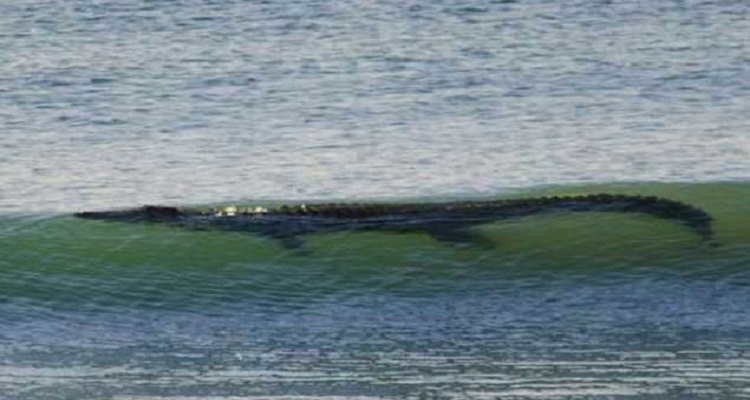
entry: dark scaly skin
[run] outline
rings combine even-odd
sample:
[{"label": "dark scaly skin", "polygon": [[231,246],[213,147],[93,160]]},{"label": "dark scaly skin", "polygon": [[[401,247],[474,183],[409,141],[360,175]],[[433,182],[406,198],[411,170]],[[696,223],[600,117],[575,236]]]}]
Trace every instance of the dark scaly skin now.
[{"label": "dark scaly skin", "polygon": [[241,208],[227,207],[208,211],[162,206],[146,206],[129,210],[76,213],[79,218],[132,222],[155,222],[202,230],[211,229],[219,230],[252,232],[282,240],[288,247],[298,247],[301,243],[297,237],[303,234],[337,231],[364,231],[425,232],[440,240],[455,242],[470,242],[477,238],[468,232],[468,228],[479,224],[540,214],[580,212],[608,212],[644,214],[681,223],[696,233],[705,241],[713,240],[712,217],[703,210],[688,204],[663,198],[627,195],[593,194],[594,195],[541,197],[490,201],[465,201],[441,203],[415,203],[411,204],[385,203],[340,203],[285,205],[272,208],[254,207]]}]

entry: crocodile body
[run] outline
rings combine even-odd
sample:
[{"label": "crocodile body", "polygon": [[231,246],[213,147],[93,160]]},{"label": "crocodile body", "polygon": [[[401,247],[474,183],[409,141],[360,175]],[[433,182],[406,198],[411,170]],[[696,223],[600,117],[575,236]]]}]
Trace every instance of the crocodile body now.
[{"label": "crocodile body", "polygon": [[145,222],[162,223],[197,230],[217,230],[250,232],[281,240],[286,247],[297,248],[302,245],[300,236],[304,234],[346,231],[424,232],[439,240],[454,243],[480,243],[482,239],[468,229],[474,226],[501,220],[514,219],[532,215],[558,213],[599,212],[634,213],[647,215],[680,223],[697,234],[706,242],[713,238],[712,217],[701,209],[688,204],[664,198],[626,195],[596,194],[590,195],[556,197],[542,197],[487,201],[463,201],[459,202],[404,204],[394,203],[344,203],[284,205],[273,208],[257,207],[237,208],[233,207],[205,210],[160,206],[147,206],[126,210],[76,213],[81,218],[129,222]]}]

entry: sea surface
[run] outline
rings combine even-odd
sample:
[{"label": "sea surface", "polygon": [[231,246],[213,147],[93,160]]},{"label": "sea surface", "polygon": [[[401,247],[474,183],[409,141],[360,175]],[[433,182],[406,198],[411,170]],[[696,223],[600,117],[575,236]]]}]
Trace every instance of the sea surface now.
[{"label": "sea surface", "polygon": [[[226,400],[275,399],[750,399],[750,3],[743,0],[596,1],[506,0],[368,1],[20,0],[0,2],[0,399]],[[492,246],[457,246],[438,242],[427,235],[347,232],[306,235],[304,251],[291,251],[272,240],[250,234],[185,230],[166,226],[79,220],[72,213],[156,204],[198,207],[252,203],[446,201],[592,193],[655,195],[691,204],[711,214],[716,238],[710,245],[679,223],[638,214],[554,214],[498,222],[475,228]]]}]

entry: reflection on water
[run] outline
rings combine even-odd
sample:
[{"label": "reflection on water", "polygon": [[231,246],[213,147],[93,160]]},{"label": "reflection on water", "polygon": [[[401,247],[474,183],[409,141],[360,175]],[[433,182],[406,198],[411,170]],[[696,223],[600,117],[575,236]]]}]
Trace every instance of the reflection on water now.
[{"label": "reflection on water", "polygon": [[746,333],[750,325],[744,305],[747,299],[744,288],[725,282],[693,282],[653,274],[615,285],[582,284],[573,280],[554,279],[539,285],[508,284],[497,294],[456,293],[446,296],[409,297],[352,293],[294,309],[275,307],[259,309],[256,303],[234,308],[234,315],[212,316],[193,313],[153,312],[122,309],[121,313],[55,313],[55,317],[4,324],[3,341],[12,345],[3,347],[0,384],[6,393],[25,398],[108,396],[145,396],[165,398],[203,394],[220,397],[339,396],[478,398],[508,397],[541,398],[572,396],[698,397],[706,398],[742,396],[748,372]]},{"label": "reflection on water", "polygon": [[244,199],[350,199],[502,193],[511,188],[578,182],[745,180],[749,175],[748,103],[747,4],[743,1],[682,1],[649,8],[636,1],[602,2],[486,1],[474,8],[453,0],[432,4],[385,1],[372,6],[354,2],[233,2],[222,5],[191,0],[180,3],[138,4],[71,2],[51,4],[33,0],[0,8],[6,18],[0,29],[5,49],[0,56],[1,158],[2,162],[0,211],[69,211],[157,203],[193,204]]}]

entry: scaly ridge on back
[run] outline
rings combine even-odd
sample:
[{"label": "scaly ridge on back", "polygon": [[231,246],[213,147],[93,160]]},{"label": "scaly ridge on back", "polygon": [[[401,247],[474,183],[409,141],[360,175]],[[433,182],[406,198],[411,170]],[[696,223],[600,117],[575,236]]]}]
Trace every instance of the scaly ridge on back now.
[{"label": "scaly ridge on back", "polygon": [[[444,230],[448,227],[467,226],[499,220],[517,218],[544,213],[601,212],[638,213],[683,223],[707,241],[713,238],[712,217],[702,209],[674,200],[652,196],[616,194],[589,194],[572,196],[550,196],[527,198],[480,201],[465,201],[438,203],[320,203],[288,205],[273,207],[249,206],[229,206],[203,211],[164,206],[144,206],[140,208],[120,211],[84,212],[75,215],[82,218],[136,222],[140,221],[163,222],[190,227],[218,226],[222,229],[273,232],[313,232],[317,229],[365,229],[398,230],[405,228],[431,231]],[[301,218],[318,221],[300,225]]]}]

